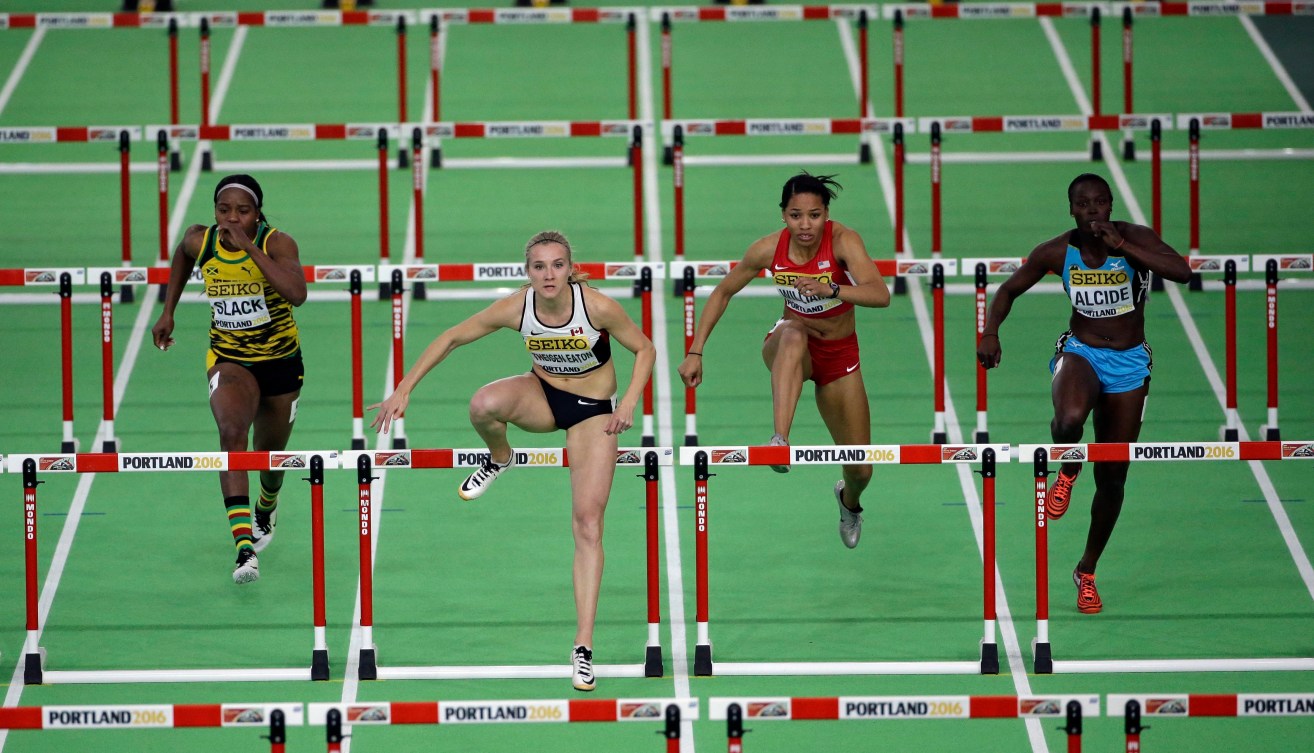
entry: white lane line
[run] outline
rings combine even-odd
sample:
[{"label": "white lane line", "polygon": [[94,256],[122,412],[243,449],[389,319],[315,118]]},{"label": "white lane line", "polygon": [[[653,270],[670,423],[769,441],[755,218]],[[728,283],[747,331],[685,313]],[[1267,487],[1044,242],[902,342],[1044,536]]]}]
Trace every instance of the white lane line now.
[{"label": "white lane line", "polygon": [[[1005,590],[1002,572],[995,566],[997,628],[1002,639],[1005,659],[1017,694],[1023,696],[1032,694],[1026,667]],[[984,560],[981,502],[972,468],[959,464],[956,468],[979,553]],[[933,327],[920,281],[912,278],[907,286],[907,295],[914,308],[928,362],[934,364]],[[894,220],[894,188],[892,170],[881,138],[871,138],[874,167],[881,185],[888,217]],[[952,443],[962,443],[962,434],[951,392],[946,378],[945,393],[946,434]],[[858,56],[851,36],[844,25],[838,24],[856,94],[860,84]],[[1031,749],[1035,753],[1049,753],[1042,723],[1036,719],[1026,719],[1025,724]],[[907,258],[916,258],[911,239],[905,226],[904,243]],[[874,117],[874,110],[869,103],[867,116]]]}]

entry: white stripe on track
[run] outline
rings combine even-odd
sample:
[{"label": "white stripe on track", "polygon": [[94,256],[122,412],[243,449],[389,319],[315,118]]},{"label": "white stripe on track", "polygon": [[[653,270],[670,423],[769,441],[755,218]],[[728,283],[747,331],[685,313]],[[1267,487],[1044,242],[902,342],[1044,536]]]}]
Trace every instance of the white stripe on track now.
[{"label": "white stripe on track", "polygon": [[0,113],[3,113],[14,91],[21,80],[37,50],[44,38],[46,31],[45,27],[39,27],[33,33],[0,92]]},{"label": "white stripe on track", "polygon": [[[344,705],[356,702],[359,692],[359,651],[364,648],[361,621],[362,593],[358,574],[355,601],[352,616],[352,624],[340,700]],[[372,524],[371,559],[371,574],[377,562],[387,470],[375,469],[375,482],[371,485],[370,513]],[[403,248],[403,260],[408,263],[413,262],[416,244],[415,227],[416,208],[412,190],[407,220],[407,232]],[[380,400],[390,394],[394,383],[393,356],[390,348],[387,355]],[[403,327],[409,326],[412,293],[409,288],[402,297],[402,315]],[[422,154],[420,158],[422,199],[428,188],[429,161]],[[426,86],[423,111],[427,117],[433,110],[432,87]],[[391,433],[377,435],[376,450],[390,449]],[[344,725],[343,753],[351,753],[352,737],[348,735],[351,725]],[[443,25],[439,32],[440,55],[445,55],[447,25]],[[366,430],[370,428],[367,421]]]},{"label": "white stripe on track", "polygon": [[[84,508],[97,474],[81,474],[43,584],[38,609],[40,627],[37,632],[38,645],[62,576]],[[114,386],[113,398],[117,415],[138,355],[151,325],[155,296],[148,287],[140,298],[141,304],[119,366]],[[168,228],[170,247],[181,232],[187,208],[200,177],[200,160],[194,158],[189,165],[186,175],[174,203]],[[24,660],[20,656],[5,696],[4,708],[17,706],[24,690],[23,677]],[[93,441],[93,451],[97,451],[105,438],[106,425],[102,419]],[[0,730],[0,752],[7,741],[8,730]],[[217,97],[213,103],[216,113],[223,97]]]},{"label": "white stripe on track", "polygon": [[1291,97],[1293,101],[1301,111],[1309,112],[1311,108],[1309,104],[1263,36],[1254,24],[1253,20],[1245,13],[1237,16],[1239,22],[1250,37],[1271,68],[1276,77]]},{"label": "white stripe on track", "polygon": [[[1260,489],[1293,561],[1312,599],[1314,599],[1314,568],[1306,551],[1294,529],[1262,462],[1250,461],[1248,465]],[[1180,322],[1221,409],[1226,413],[1226,398],[1224,382],[1200,334],[1178,285],[1165,285],[1165,290],[1172,303]],[[1103,132],[1095,132],[1097,138],[1103,141],[1104,160],[1134,222],[1147,226],[1147,219],[1128,181],[1120,163],[1113,155],[1117,153],[1108,142]],[[1041,23],[1064,72],[1072,72],[1072,66],[1067,53],[1048,18],[1042,18]],[[1080,84],[1074,73],[1066,78],[1085,115],[1091,113]],[[1244,441],[1250,438],[1238,410],[1239,437]]]},{"label": "white stripe on track", "polygon": [[[667,581],[667,605],[670,629],[670,652],[675,698],[691,698],[687,651],[688,645],[677,483],[673,472],[662,474],[661,490],[662,520]],[[657,427],[656,445],[669,447],[674,444],[673,421],[673,392],[668,353],[667,317],[665,303],[666,291],[663,285],[652,294],[653,320],[652,339],[659,352],[654,371],[654,410]],[[662,214],[659,193],[661,186],[659,179],[661,168],[657,160],[660,143],[655,128],[646,128],[643,135],[644,207],[646,238],[649,260],[663,260]],[[640,119],[651,121],[655,111],[654,94],[651,84],[651,28],[647,14],[637,14],[636,40],[638,65]],[[680,753],[695,753],[696,743],[692,720],[684,719],[681,723]]]},{"label": "white stripe on track", "polygon": [[[1003,651],[1017,696],[1032,695],[1027,671],[1006,595],[1002,573],[996,563],[995,571],[996,595],[996,628],[1003,644]],[[982,536],[982,506],[972,469],[965,464],[956,468],[978,550],[984,561],[984,546]],[[933,337],[933,323],[927,309],[921,282],[912,278],[907,286],[907,295],[914,308],[928,362],[934,364]],[[894,188],[892,172],[883,141],[879,138],[871,138],[874,165],[886,204],[887,214],[892,222],[894,217]],[[856,94],[860,83],[858,58],[854,42],[844,23],[836,21]],[[951,442],[962,443],[962,434],[947,377],[945,387],[945,410],[946,432]],[[1025,725],[1032,753],[1049,753],[1041,720],[1027,718]],[[904,241],[907,258],[916,258],[910,237],[905,226]],[[874,116],[874,110],[869,102],[867,116]]]}]

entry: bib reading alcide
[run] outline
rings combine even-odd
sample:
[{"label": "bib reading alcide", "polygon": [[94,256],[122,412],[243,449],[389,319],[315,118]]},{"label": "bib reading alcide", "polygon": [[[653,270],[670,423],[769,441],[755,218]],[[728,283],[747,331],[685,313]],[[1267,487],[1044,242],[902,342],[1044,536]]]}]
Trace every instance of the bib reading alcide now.
[{"label": "bib reading alcide", "polygon": [[[211,226],[206,232],[198,260],[211,308],[210,346],[216,356],[239,362],[255,362],[292,356],[299,351],[299,338],[290,303],[270,285],[259,268],[246,252],[228,250],[219,243],[217,226]],[[253,243],[265,253],[268,238],[277,231],[260,222]]]},{"label": "bib reading alcide", "polygon": [[1074,310],[1086,317],[1097,319],[1114,317],[1130,313],[1140,304],[1144,302],[1149,285],[1148,273],[1131,267],[1125,257],[1109,256],[1101,266],[1094,268],[1089,267],[1083,262],[1080,250],[1069,239],[1064,263],[1062,279]]}]

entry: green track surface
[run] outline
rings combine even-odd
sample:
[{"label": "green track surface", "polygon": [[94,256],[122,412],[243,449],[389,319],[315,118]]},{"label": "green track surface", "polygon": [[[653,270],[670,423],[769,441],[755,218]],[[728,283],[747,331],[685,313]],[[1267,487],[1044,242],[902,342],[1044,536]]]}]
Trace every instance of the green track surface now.
[{"label": "green track surface", "polygon": [[[861,546],[849,552],[835,540],[834,468],[721,468],[709,482],[710,628],[717,661],[974,661],[981,636],[981,559],[971,518],[981,481],[969,466],[877,466]],[[262,580],[239,589],[231,584],[232,547],[212,474],[45,475],[39,490],[39,578],[66,554],[40,642],[51,670],[306,666],[311,649],[310,528],[307,485],[289,473],[276,541],[261,556]],[[1050,636],[1056,660],[1314,657],[1314,597],[1302,573],[1314,535],[1314,467],[1306,463],[1142,463],[1133,468],[1121,522],[1099,570],[1104,613],[1078,615],[1068,578],[1083,545],[1090,474],[1079,481],[1076,510],[1050,528]],[[477,504],[458,501],[459,471],[393,471],[373,486],[382,506],[375,563],[374,637],[381,666],[566,663],[574,620],[567,474],[528,467],[508,474]],[[1151,693],[1312,693],[1310,672],[1029,674],[1036,611],[1031,467],[1009,462],[997,476],[1001,675],[690,677],[695,631],[692,469],[666,468],[660,496],[678,524],[662,530],[663,679],[601,679],[595,698],[667,698],[686,691],[703,702],[703,718],[685,730],[684,751],[722,749],[726,727],[706,719],[706,699],[722,696],[900,696]],[[444,169],[428,171],[424,209],[426,261],[515,262],[526,238],[547,226],[567,232],[581,261],[624,260],[633,254],[632,171],[621,166],[625,139],[446,140]],[[327,612],[331,681],[21,686],[25,617],[20,476],[0,476],[13,507],[0,520],[0,678],[10,680],[6,706],[579,698],[564,680],[356,681],[346,678],[357,593],[356,473],[332,470],[325,485]],[[946,134],[943,146],[943,252],[946,257],[1019,256],[1069,226],[1063,189],[1079,171],[1126,175],[1127,191],[1115,183],[1115,217],[1151,213],[1148,139],[1137,134],[1137,161],[1121,162],[1120,134],[1109,133],[1108,163],[1017,160],[1020,152],[1089,152],[1088,135]],[[451,27],[446,39],[441,118],[456,121],[626,118],[624,25]],[[216,123],[390,122],[397,119],[396,32],[387,28],[215,30],[212,80],[237,56]],[[822,22],[674,25],[675,118],[854,117],[859,109],[839,26]],[[298,240],[304,264],[377,264],[379,253],[377,150],[372,142],[215,143],[216,173],[197,173],[194,143],[171,178],[170,222],[209,224],[217,175],[250,170],[263,182],[270,220]],[[1051,25],[1089,97],[1089,22],[1018,20],[907,23],[907,116],[1072,114],[1080,111],[1044,30]],[[32,51],[0,114],[0,127],[160,123],[168,121],[166,36],[158,30],[51,30],[0,30],[0,86]],[[102,173],[0,172],[0,268],[119,264],[118,156],[113,145],[0,145],[0,165],[100,163]],[[1285,111],[1299,109],[1240,21],[1231,17],[1137,19],[1135,110],[1147,113]],[[1201,253],[1308,253],[1314,160],[1226,160],[1212,150],[1314,149],[1314,131],[1206,131],[1202,140]],[[202,372],[207,322],[196,291],[178,308],[177,346],[166,355],[148,346],[156,292],[139,287],[135,303],[115,306],[115,373],[128,373],[114,427],[126,452],[218,449]],[[1216,441],[1224,418],[1210,375],[1225,367],[1224,292],[1181,288],[1155,296],[1146,318],[1156,366],[1142,441]],[[858,313],[875,444],[927,443],[933,415],[928,288],[916,280],[889,308]],[[59,306],[16,302],[14,287],[0,291],[0,455],[56,451],[61,440]],[[1067,747],[1060,720],[931,721],[909,723],[753,722],[745,750],[1059,751]],[[700,445],[764,444],[771,433],[769,383],[759,346],[781,305],[768,297],[736,299],[708,345],[697,422]],[[989,436],[1008,445],[1049,442],[1048,358],[1069,311],[1061,297],[1037,291],[1019,301],[1003,330],[1004,365],[990,375]],[[686,258],[738,259],[750,241],[779,227],[778,188],[799,165],[686,166]],[[854,137],[688,138],[685,156],[816,155],[805,167],[844,183],[833,217],[859,230],[874,258],[893,257],[886,138],[874,164],[856,165]],[[655,724],[356,726],[350,750],[641,751],[662,747]],[[646,635],[643,485],[620,470],[607,514],[607,560],[595,644],[599,664],[640,662]],[[347,449],[351,436],[349,312],[345,301],[311,301],[297,310],[308,372],[292,448]],[[478,386],[524,368],[509,332],[458,350],[414,395],[406,426],[411,447],[478,447],[466,406]],[[1148,720],[1144,751],[1307,751],[1314,724],[1308,718]],[[255,730],[14,731],[0,739],[4,751],[262,751]],[[1284,439],[1314,439],[1314,389],[1307,378],[1314,305],[1307,283],[1281,292],[1281,428]],[[657,444],[683,443],[683,310],[665,282],[658,301]],[[952,288],[945,302],[951,435],[970,441],[976,423],[972,296]],[[1266,416],[1264,291],[1238,291],[1238,413],[1251,439]],[[83,451],[92,451],[101,409],[99,306],[73,305],[75,430]],[[152,265],[160,247],[153,143],[132,147],[131,234],[134,263]],[[1189,247],[1186,132],[1164,131],[1163,236],[1182,253]],[[909,136],[905,220],[914,257],[931,252],[929,139]],[[368,290],[362,309],[366,403],[386,395],[392,308]],[[1254,19],[1299,89],[1311,96],[1311,18]],[[430,338],[486,305],[486,299],[412,301],[406,326],[408,364]],[[674,260],[672,174],[658,159],[645,216],[648,258]],[[893,115],[889,21],[870,25],[871,104],[877,116]],[[391,171],[389,240],[394,260],[408,252],[411,173]],[[1121,109],[1120,24],[1106,19],[1102,43],[1103,111]],[[200,104],[195,29],[179,37],[182,122],[196,122]],[[427,29],[411,29],[407,106],[412,120],[426,113]],[[502,157],[611,157],[616,167],[466,168],[463,159]],[[641,117],[661,117],[659,25],[640,23],[651,78],[639,87]],[[1121,718],[1087,718],[1084,750],[1123,749]],[[109,11],[106,0],[8,1],[0,12]],[[829,443],[806,388],[792,442]],[[290,728],[287,751],[324,750],[322,727]],[[224,9],[300,9],[315,3],[243,0]],[[517,447],[559,446],[562,436],[516,434]],[[637,321],[641,304],[604,282]],[[1290,550],[1267,498],[1289,518]],[[273,167],[268,161],[327,163],[328,169]],[[954,162],[956,154],[991,154],[996,162]],[[385,7],[436,7],[444,3],[388,2]]]}]

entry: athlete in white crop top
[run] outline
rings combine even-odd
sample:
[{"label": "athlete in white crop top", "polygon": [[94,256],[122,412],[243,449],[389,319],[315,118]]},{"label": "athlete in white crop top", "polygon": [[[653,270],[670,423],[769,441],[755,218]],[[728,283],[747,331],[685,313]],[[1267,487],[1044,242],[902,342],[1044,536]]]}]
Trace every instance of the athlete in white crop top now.
[{"label": "athlete in white crop top", "polygon": [[[1010,278],[1001,284],[989,308],[978,351],[978,360],[987,370],[1001,364],[999,329],[1017,298],[1050,273],[1062,278],[1072,306],[1068,332],[1060,338],[1051,366],[1054,414],[1050,429],[1054,443],[1080,443],[1087,418],[1093,413],[1096,442],[1135,442],[1139,434],[1149,383],[1150,358],[1144,330],[1149,274],[1153,273],[1175,282],[1187,282],[1192,274],[1187,261],[1148,227],[1111,219],[1113,199],[1109,184],[1099,175],[1081,174],[1068,187],[1069,209],[1077,227],[1038,245]],[[1074,571],[1078,610],[1084,613],[1098,613],[1103,607],[1095,586],[1095,567],[1113,531],[1122,506],[1128,463],[1100,462],[1093,469],[1095,484],[1090,526],[1084,552]],[[1062,465],[1046,499],[1046,514],[1055,520],[1066,512],[1081,464],[1069,463]]]},{"label": "athlete in white crop top", "polygon": [[[439,335],[423,352],[390,397],[371,408],[379,411],[372,424],[382,433],[404,413],[415,384],[456,349],[503,328],[520,332],[532,361],[530,372],[507,377],[481,387],[471,399],[470,416],[475,430],[489,447],[489,459],[465,480],[457,494],[467,501],[481,496],[495,478],[513,464],[515,456],[506,434],[509,423],[529,432],[542,433],[564,430],[569,454],[575,552],[573,570],[577,626],[571,657],[573,685],[580,690],[593,690],[592,640],[603,566],[603,517],[614,475],[619,435],[633,425],[634,411],[652,372],[656,349],[618,302],[577,280],[568,240],[558,232],[546,231],[531,238],[524,253],[529,284]],[[611,338],[636,355],[630,381],[623,395],[614,403],[618,380],[610,352]]]}]

